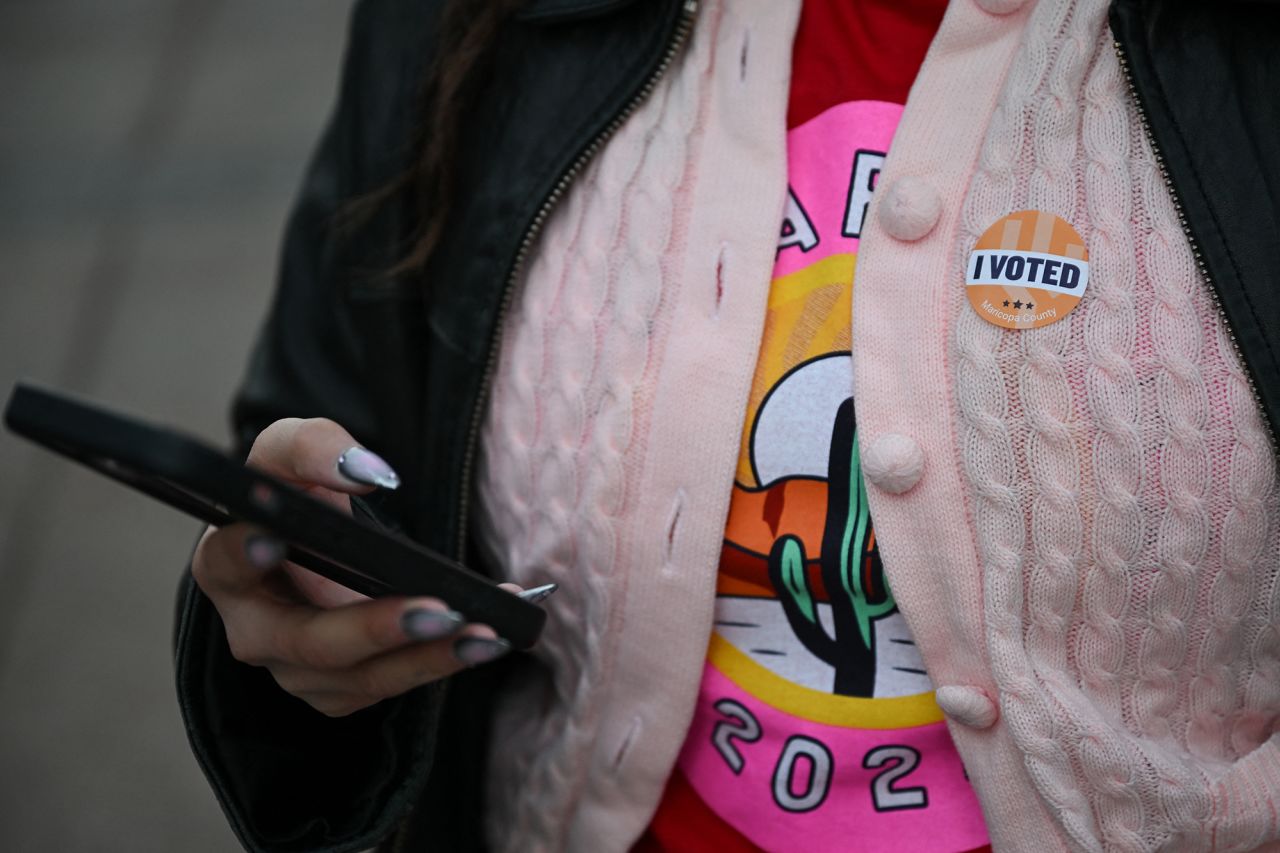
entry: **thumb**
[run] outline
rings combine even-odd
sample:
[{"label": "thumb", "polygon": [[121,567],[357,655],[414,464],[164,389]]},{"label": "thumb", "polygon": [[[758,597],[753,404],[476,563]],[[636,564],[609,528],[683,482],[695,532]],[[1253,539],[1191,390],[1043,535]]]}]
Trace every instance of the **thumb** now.
[{"label": "thumb", "polygon": [[377,487],[396,489],[400,483],[399,477],[387,462],[371,451],[359,445],[345,429],[333,421],[321,418],[307,419],[294,418],[277,421],[268,426],[256,439],[247,459],[247,465],[290,482],[306,486],[319,485],[336,491],[363,495]]}]

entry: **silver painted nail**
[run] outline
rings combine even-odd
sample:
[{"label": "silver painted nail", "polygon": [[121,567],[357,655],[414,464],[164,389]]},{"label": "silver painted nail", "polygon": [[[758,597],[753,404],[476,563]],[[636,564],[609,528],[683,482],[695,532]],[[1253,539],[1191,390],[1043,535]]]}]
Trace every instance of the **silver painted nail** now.
[{"label": "silver painted nail", "polygon": [[456,659],[469,666],[473,666],[489,662],[505,654],[511,650],[511,645],[506,641],[500,638],[478,637],[463,637],[454,642],[453,653]]},{"label": "silver painted nail", "polygon": [[450,610],[439,610],[424,608],[416,608],[404,611],[400,621],[402,629],[407,636],[418,641],[429,641],[443,638],[456,632],[465,623],[460,613]]},{"label": "silver painted nail", "polygon": [[544,600],[557,591],[559,585],[553,582],[543,585],[525,590],[517,594],[518,597],[530,603],[535,604]]},{"label": "silver painted nail", "polygon": [[387,462],[373,452],[358,446],[353,446],[340,455],[337,461],[337,468],[340,474],[348,479],[358,483],[377,486],[393,490],[400,486],[400,478]]}]

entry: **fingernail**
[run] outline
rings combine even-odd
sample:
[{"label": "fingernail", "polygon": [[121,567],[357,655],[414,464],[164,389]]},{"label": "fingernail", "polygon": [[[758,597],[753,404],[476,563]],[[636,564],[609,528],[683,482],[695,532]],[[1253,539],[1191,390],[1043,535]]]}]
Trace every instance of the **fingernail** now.
[{"label": "fingernail", "polygon": [[499,638],[479,637],[463,637],[455,642],[453,646],[453,653],[456,659],[470,666],[482,664],[493,660],[505,654],[511,650],[511,645],[506,641]]},{"label": "fingernail", "polygon": [[247,560],[253,567],[264,570],[274,567],[284,560],[286,548],[283,542],[271,536],[262,534],[253,534],[245,538],[244,548]]},{"label": "fingernail", "polygon": [[400,486],[400,478],[387,462],[373,452],[358,446],[353,446],[339,456],[337,466],[339,473],[348,479],[361,484],[372,485],[394,490]]},{"label": "fingernail", "polygon": [[535,604],[544,600],[557,591],[558,587],[557,583],[551,583],[525,590],[517,594],[518,597],[529,603]]},{"label": "fingernail", "polygon": [[452,610],[440,610],[421,608],[406,610],[401,619],[401,626],[406,636],[419,641],[427,641],[439,639],[454,633],[465,623],[460,613]]}]

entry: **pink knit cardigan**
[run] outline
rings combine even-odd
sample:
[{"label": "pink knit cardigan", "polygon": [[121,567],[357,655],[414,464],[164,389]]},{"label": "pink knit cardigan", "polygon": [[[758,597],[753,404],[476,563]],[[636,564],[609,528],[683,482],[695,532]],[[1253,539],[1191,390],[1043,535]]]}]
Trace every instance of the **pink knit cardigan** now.
[{"label": "pink knit cardigan", "polygon": [[[855,291],[853,347],[860,444],[885,572],[919,645],[998,850],[1251,850],[1280,840],[1280,527],[1274,451],[1206,282],[1200,277],[1112,46],[1102,0],[954,0],[912,91],[862,236]],[[482,451],[478,518],[486,548],[514,581],[561,583],[536,670],[502,702],[490,770],[489,832],[497,850],[626,850],[650,820],[689,725],[711,626],[717,563],[785,194],[784,113],[798,0],[704,0],[690,44],[656,89],[587,168],[545,226],[507,322]],[[1027,208],[1051,211],[1072,223],[1088,243],[1092,275],[1084,303],[1066,319],[1035,331],[1007,331],[980,320],[964,298],[963,261],[980,234],[1003,214]]]}]

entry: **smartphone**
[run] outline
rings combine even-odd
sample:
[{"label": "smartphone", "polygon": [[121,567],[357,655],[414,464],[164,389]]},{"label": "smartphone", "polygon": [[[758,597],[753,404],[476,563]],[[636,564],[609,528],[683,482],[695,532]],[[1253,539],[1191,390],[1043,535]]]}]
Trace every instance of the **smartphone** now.
[{"label": "smartphone", "polygon": [[241,521],[266,529],[288,545],[287,559],[370,598],[394,595],[439,597],[468,621],[487,624],[519,650],[534,645],[546,620],[545,612],[457,562],[397,534],[348,515],[271,476],[248,467],[194,438],[47,388],[21,382],[15,385],[5,409],[5,424],[11,431],[217,527]]}]

